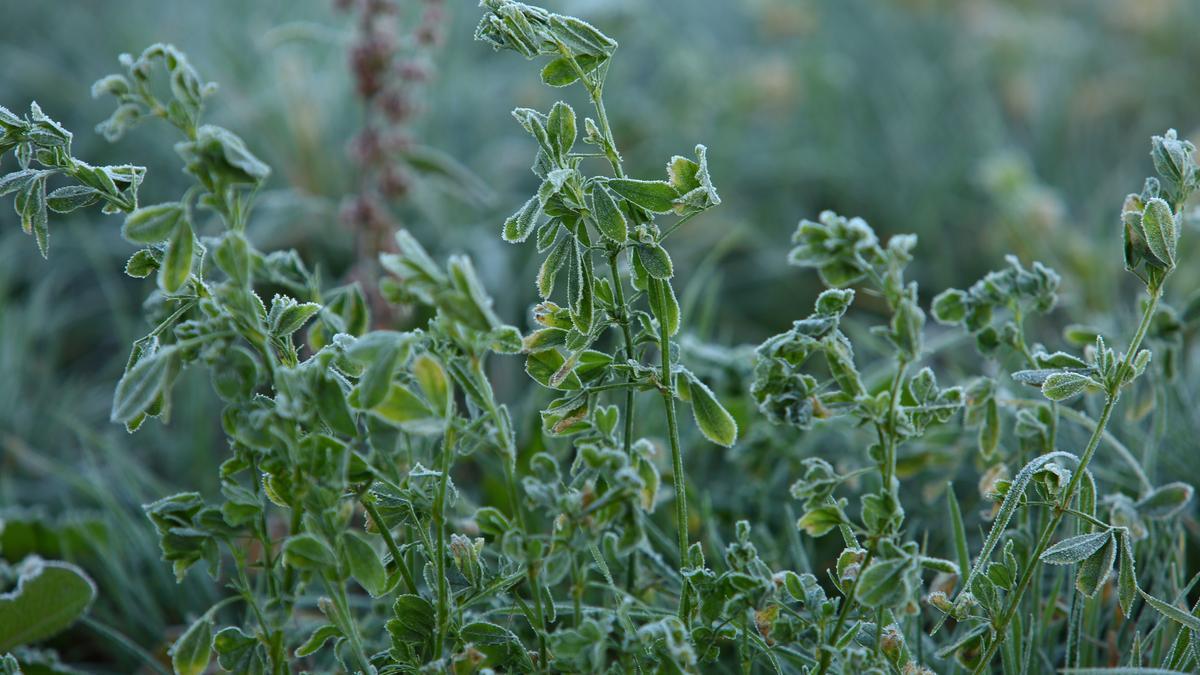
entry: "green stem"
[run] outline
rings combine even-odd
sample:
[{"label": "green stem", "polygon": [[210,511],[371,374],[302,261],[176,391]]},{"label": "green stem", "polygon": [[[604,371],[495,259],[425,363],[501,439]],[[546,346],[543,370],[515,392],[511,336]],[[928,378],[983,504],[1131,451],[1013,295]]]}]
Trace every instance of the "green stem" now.
[{"label": "green stem", "polygon": [[[872,559],[874,552],[873,544],[864,559],[858,576],[854,579],[846,593],[828,640],[827,644],[832,646],[837,644],[839,635],[847,617],[849,608],[853,602],[859,580]],[[822,648],[818,664],[817,675],[826,675],[832,661],[832,650]]]},{"label": "green stem", "polygon": [[436,541],[435,550],[429,552],[434,559],[438,586],[437,591],[438,608],[434,647],[435,658],[442,658],[446,634],[449,623],[450,606],[448,583],[446,572],[446,526],[445,503],[453,450],[454,438],[453,427],[448,425],[443,438],[439,480],[433,508]]},{"label": "green stem", "polygon": [[417,594],[417,587],[404,558],[387,525],[374,502],[365,498],[362,502],[380,534],[400,573],[410,594]]},{"label": "green stem", "polygon": [[1131,366],[1134,358],[1148,330],[1161,295],[1161,286],[1150,289],[1150,301],[1145,308],[1140,324],[1111,385],[1101,415],[1073,474],[1048,524],[1043,530],[1006,609],[994,625],[995,638],[973,672],[978,675],[986,669],[1007,636],[1006,630],[1016,611],[1039,566],[1040,557],[1049,546],[1054,533],[1066,514],[1081,480],[1101,440],[1119,396],[1119,391],[1124,375]]},{"label": "green stem", "polygon": [[[686,485],[674,398],[674,390],[671,369],[670,342],[669,331],[665,321],[659,319],[659,344],[661,363],[662,394],[665,408],[672,462],[680,572],[687,565],[688,539],[688,526]],[[690,611],[690,599],[687,591],[685,579],[681,579],[679,617],[685,620]],[[657,293],[661,294],[667,292],[661,282],[652,282]]]}]

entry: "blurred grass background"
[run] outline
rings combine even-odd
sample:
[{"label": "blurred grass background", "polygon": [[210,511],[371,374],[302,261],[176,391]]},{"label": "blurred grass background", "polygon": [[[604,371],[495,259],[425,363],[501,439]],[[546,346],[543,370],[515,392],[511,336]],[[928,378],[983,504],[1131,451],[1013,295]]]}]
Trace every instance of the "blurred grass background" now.
[{"label": "blurred grass background", "polygon": [[[1121,336],[1128,333],[1134,285],[1121,268],[1117,216],[1122,198],[1150,172],[1148,136],[1174,126],[1193,139],[1200,128],[1200,4],[1186,0],[656,0],[547,1],[551,9],[588,18],[621,43],[605,92],[616,135],[633,175],[657,175],[669,157],[704,142],[724,204],[671,240],[684,299],[693,309],[692,332],[723,344],[757,342],[810,311],[816,279],[786,266],[784,253],[796,222],[827,208],[868,219],[882,235],[913,231],[921,236],[914,270],[926,299],[947,285],[966,286],[1011,253],[1042,260],[1064,273],[1065,306],[1049,324],[1093,321]],[[30,549],[79,560],[102,584],[96,615],[150,650],[159,650],[187,613],[203,609],[219,591],[199,573],[176,587],[137,505],[179,489],[212,490],[224,450],[217,405],[201,372],[186,377],[170,430],[156,423],[132,437],[107,421],[111,393],[132,341],[145,331],[138,312],[147,287],[120,274],[131,248],[119,239],[117,218],[60,218],[52,229],[50,260],[43,261],[8,207],[0,215],[0,500],[9,523],[2,554],[11,561]],[[90,82],[116,69],[116,56],[164,40],[186,51],[202,75],[221,84],[209,119],[237,131],[275,171],[250,232],[262,248],[295,246],[334,280],[351,263],[352,242],[335,214],[354,177],[345,146],[361,119],[347,68],[348,21],[327,0],[56,2],[0,1],[0,104],[22,112],[32,99],[75,133],[75,154],[95,163],[132,162],[150,167],[142,200],[158,202],[184,190],[168,129],[150,124],[112,146],[90,130],[110,113],[110,101],[89,99]],[[476,3],[456,0],[417,131],[422,142],[449,151],[499,195],[491,207],[469,207],[418,191],[401,209],[401,218],[434,252],[471,252],[505,319],[522,326],[533,288],[536,260],[495,236],[503,219],[533,188],[532,143],[507,113],[516,105],[545,109],[560,95],[585,111],[577,91],[545,89],[530,65],[472,42]],[[1172,434],[1146,440],[1160,447],[1159,472],[1198,474],[1181,450],[1198,429],[1189,385],[1163,395],[1174,413]],[[122,664],[121,647],[75,633],[70,638],[76,659]],[[526,387],[516,362],[502,366],[511,400]],[[1187,290],[1200,283],[1195,266],[1184,265],[1174,288]],[[36,527],[78,529],[78,537],[37,536]],[[722,458],[696,458],[694,469],[719,471]],[[58,540],[75,542],[67,552],[46,550]],[[765,500],[766,484],[742,497]],[[1041,337],[1055,345],[1056,329]]]}]

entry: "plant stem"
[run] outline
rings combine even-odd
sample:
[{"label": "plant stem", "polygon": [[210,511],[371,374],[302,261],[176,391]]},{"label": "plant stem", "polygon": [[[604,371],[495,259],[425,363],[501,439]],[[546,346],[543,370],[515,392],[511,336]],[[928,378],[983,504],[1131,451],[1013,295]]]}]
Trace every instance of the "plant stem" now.
[{"label": "plant stem", "polygon": [[995,638],[974,671],[978,675],[987,668],[1006,637],[1006,630],[1014,615],[1024,594],[1038,569],[1040,557],[1049,546],[1054,533],[1066,514],[1080,482],[1101,440],[1119,396],[1119,389],[1125,374],[1129,368],[1148,330],[1161,295],[1161,286],[1150,289],[1150,301],[1145,308],[1140,324],[1120,366],[1106,399],[1104,407],[1077,466],[1048,524],[1042,531],[1037,544],[1025,568],[1007,607],[994,627]]},{"label": "plant stem", "polygon": [[439,480],[433,508],[433,515],[436,532],[436,550],[429,552],[434,559],[438,584],[437,594],[438,606],[434,648],[434,655],[438,660],[442,657],[450,609],[448,582],[446,575],[446,528],[445,503],[454,442],[454,428],[448,424],[443,438]]},{"label": "plant stem", "polygon": [[[870,563],[874,554],[874,546],[872,545],[864,559],[859,572],[847,591],[843,602],[839,610],[833,629],[829,635],[828,645],[835,645],[838,641],[838,636],[847,617],[849,608],[853,602],[859,580],[862,574],[862,570],[865,570]],[[831,650],[823,649],[820,655],[818,665],[817,675],[825,675],[832,662]]]},{"label": "plant stem", "polygon": [[372,501],[365,499],[361,501],[373,521],[404,580],[408,593],[417,594],[417,587],[404,558],[376,505]]},{"label": "plant stem", "polygon": [[[670,342],[669,329],[665,321],[659,320],[659,344],[661,363],[661,389],[665,408],[672,461],[680,571],[687,565],[688,539],[688,525],[686,484],[674,400],[675,395],[671,370]],[[679,615],[685,622],[690,610],[690,600],[687,592],[686,579],[681,579]],[[652,290],[660,295],[666,292],[662,283],[652,279]]]}]

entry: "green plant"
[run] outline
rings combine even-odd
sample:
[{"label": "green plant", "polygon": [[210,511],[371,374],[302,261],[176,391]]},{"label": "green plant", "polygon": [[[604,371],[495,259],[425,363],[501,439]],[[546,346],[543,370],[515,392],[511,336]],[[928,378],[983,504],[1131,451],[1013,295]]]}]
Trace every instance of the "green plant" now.
[{"label": "green plant", "polygon": [[[381,297],[424,309],[429,321],[411,331],[370,330],[370,305],[357,282],[327,289],[294,251],[259,251],[248,236],[256,197],[271,171],[233,131],[204,123],[204,107],[215,91],[174,47],[156,44],[94,87],[119,105],[99,130],[114,141],[145,120],[163,119],[181,134],[175,150],[194,183],[177,201],[138,205],[138,167],[92,167],[71,156],[70,135],[35,106],[24,119],[0,108],[0,150],[15,153],[20,168],[0,180],[45,254],[48,210],[64,212],[102,202],[106,211],[126,213],[121,235],[138,246],[125,272],[157,282],[144,307],[151,328],[135,343],[113,399],[112,420],[134,432],[151,418],[170,419],[174,385],[185,367],[203,366],[225,406],[220,419],[230,452],[219,468],[220,497],[185,491],[145,505],[165,558],[181,580],[198,562],[232,591],[193,620],[169,651],[176,673],[204,673],[213,658],[227,671],[476,672],[922,672],[956,668],[1025,672],[1048,663],[1087,671],[1098,660],[1084,633],[1112,623],[1135,671],[1147,661],[1175,671],[1200,666],[1190,644],[1200,620],[1175,606],[1192,586],[1180,581],[1179,514],[1193,494],[1185,483],[1155,486],[1134,454],[1107,429],[1118,398],[1153,367],[1141,344],[1158,320],[1166,281],[1177,265],[1183,206],[1200,179],[1191,146],[1171,133],[1154,139],[1155,178],[1122,209],[1126,264],[1150,295],[1127,352],[1116,354],[1098,334],[1084,354],[1049,353],[1026,334],[1026,319],[1054,309],[1060,276],[1039,263],[1027,268],[1016,259],[966,290],[947,290],[932,301],[935,320],[966,329],[992,369],[1011,369],[1014,382],[1039,386],[1049,403],[1012,394],[1000,376],[944,387],[933,370],[949,355],[928,333],[917,284],[907,278],[917,237],[900,234],[883,243],[865,221],[828,213],[799,225],[789,262],[816,270],[827,287],[808,316],[749,352],[688,343],[667,239],[719,202],[703,147],[670,159],[662,179],[628,177],[606,110],[603,88],[618,44],[585,21],[507,0],[486,0],[477,38],[529,58],[545,57],[543,84],[582,87],[596,115],[581,122],[567,102],[513,113],[536,143],[537,192],[500,226],[506,242],[534,241],[542,258],[529,333],[502,322],[468,258],[454,255],[441,265],[405,230],[382,259]],[[756,425],[748,440],[802,467],[791,493],[804,507],[795,527],[778,533],[735,513],[729,533],[710,523],[694,541],[684,449],[707,448],[677,416],[683,402],[708,445],[735,446],[740,425],[713,390],[727,400],[748,399],[779,432]],[[905,466],[915,446],[951,446],[974,429],[986,496],[996,501],[991,528],[974,557],[957,495],[946,490],[950,536],[913,528]],[[861,469],[820,457],[794,458],[786,439],[827,426],[867,452]],[[514,407],[496,399],[489,356],[520,353],[539,390]],[[1102,443],[1136,472],[1140,493],[1102,492],[1090,468]],[[888,317],[872,341],[855,330],[849,309],[864,296]],[[827,571],[808,558],[814,540],[837,531],[842,541]],[[662,464],[670,471],[673,538],[657,523]],[[1090,433],[1079,456],[1063,451],[1065,421]],[[1104,395],[1097,419],[1067,403],[1083,392]],[[719,363],[749,385],[731,393]],[[1117,566],[1115,598],[1098,593]],[[1068,515],[1075,532],[1054,543]],[[1133,613],[1139,596],[1153,612]],[[954,636],[938,630],[952,616]],[[670,461],[658,461],[660,436]],[[857,516],[846,495],[859,493]],[[57,176],[73,184],[49,190]]]}]

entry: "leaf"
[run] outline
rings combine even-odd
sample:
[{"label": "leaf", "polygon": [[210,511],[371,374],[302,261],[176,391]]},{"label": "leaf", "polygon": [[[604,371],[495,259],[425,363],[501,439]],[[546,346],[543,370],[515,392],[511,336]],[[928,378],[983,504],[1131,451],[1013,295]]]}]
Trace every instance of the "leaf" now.
[{"label": "leaf", "polygon": [[1101,548],[1083,561],[1076,570],[1076,589],[1085,596],[1089,598],[1094,597],[1107,579],[1115,561],[1116,551],[1116,543],[1115,539],[1109,531],[1107,539]]},{"label": "leaf", "polygon": [[1149,200],[1146,204],[1142,214],[1141,224],[1146,244],[1152,253],[1169,269],[1175,267],[1178,230],[1174,215],[1169,205],[1163,199],[1155,197]]},{"label": "leaf", "polygon": [[433,606],[425,599],[417,595],[406,594],[398,596],[393,606],[394,618],[387,621],[386,628],[393,640],[403,643],[422,643],[432,635],[436,627],[435,611]]},{"label": "leaf", "polygon": [[1126,617],[1131,617],[1131,608],[1138,589],[1136,577],[1136,568],[1131,537],[1127,531],[1120,534],[1120,562],[1118,576],[1118,598],[1122,613]]},{"label": "leaf", "polygon": [[688,386],[693,414],[697,425],[706,438],[720,446],[731,447],[737,441],[738,427],[732,415],[722,406],[708,386],[689,373]]},{"label": "leaf", "polygon": [[132,367],[127,370],[117,385],[110,417],[113,422],[128,423],[148,409],[159,395],[165,383],[168,370],[175,355],[175,347],[168,346],[138,360]]},{"label": "leaf", "polygon": [[190,223],[185,219],[180,219],[177,223],[169,242],[159,272],[158,280],[160,288],[168,293],[174,293],[180,290],[187,281],[191,273],[195,243],[195,237]]},{"label": "leaf", "polygon": [[358,393],[358,406],[363,409],[371,409],[379,405],[388,394],[395,368],[400,352],[400,344],[395,340],[382,340],[375,351],[356,389]]},{"label": "leaf", "polygon": [[100,197],[100,192],[91,187],[80,185],[73,185],[58,188],[47,195],[47,205],[50,210],[65,214],[90,205],[96,202]]},{"label": "leaf", "polygon": [[933,316],[939,323],[953,325],[961,323],[966,317],[968,294],[960,289],[948,289],[935,297],[931,306]]},{"label": "leaf", "polygon": [[[549,86],[556,87],[562,87],[570,85],[579,79],[579,74],[568,57],[559,57],[548,62],[541,72],[542,81]],[[590,73],[606,59],[602,57],[585,54],[575,56],[576,63],[585,74]]]},{"label": "leaf", "polygon": [[624,243],[628,236],[628,226],[624,215],[620,210],[606,188],[600,184],[595,184],[592,190],[592,212],[597,229],[603,236],[616,243]]},{"label": "leaf", "polygon": [[875,560],[862,572],[857,582],[856,600],[862,605],[874,608],[895,606],[908,598],[911,590],[909,578],[912,565],[910,560],[903,558],[884,560]]},{"label": "leaf", "polygon": [[81,568],[69,563],[43,560],[36,556],[29,556],[16,567],[17,585],[13,590],[0,595],[0,653],[9,651],[17,647],[49,638],[67,628],[86,612],[96,594],[96,586]]},{"label": "leaf", "polygon": [[326,543],[309,532],[288,537],[283,546],[284,565],[305,571],[318,571],[335,567],[337,562],[334,553]]},{"label": "leaf", "polygon": [[1089,386],[1100,388],[1100,383],[1085,375],[1073,372],[1056,372],[1047,376],[1041,387],[1042,394],[1052,401],[1062,401],[1083,392]]},{"label": "leaf", "polygon": [[621,178],[615,178],[607,180],[607,186],[621,197],[642,208],[654,213],[667,213],[673,209],[675,199],[679,197],[678,191],[668,183],[664,181],[651,181]]},{"label": "leaf", "polygon": [[1193,631],[1200,631],[1200,618],[1175,606],[1150,595],[1139,588],[1139,592],[1145,601],[1161,614],[1167,618],[1172,620],[1178,623],[1182,626]]},{"label": "leaf", "polygon": [[46,259],[48,252],[48,228],[46,182],[47,175],[44,174],[34,179],[25,193],[26,196],[21,211],[23,231],[34,234],[41,255]]},{"label": "leaf", "polygon": [[569,105],[559,100],[552,106],[547,119],[547,131],[551,142],[558,152],[560,158],[565,158],[569,153],[574,145],[577,133],[575,112]]},{"label": "leaf", "polygon": [[843,522],[839,509],[834,506],[819,506],[805,512],[797,522],[797,527],[803,530],[811,537],[818,538],[825,535]]},{"label": "leaf", "polygon": [[1136,507],[1140,515],[1153,519],[1167,519],[1183,510],[1192,498],[1194,490],[1191,485],[1181,482],[1173,482],[1157,488],[1136,503]]},{"label": "leaf", "polygon": [[661,280],[670,279],[673,275],[673,267],[671,259],[666,250],[660,245],[650,245],[640,244],[633,248],[642,265],[650,277]]},{"label": "leaf", "polygon": [[960,570],[958,576],[960,581],[970,568],[970,555],[965,533],[965,528],[959,504],[952,483],[947,483],[947,500],[952,533],[954,538],[955,551]]},{"label": "leaf", "polygon": [[311,655],[319,651],[328,640],[342,637],[342,632],[334,625],[328,623],[317,628],[303,644],[296,649],[294,653],[296,657],[303,658]]},{"label": "leaf", "polygon": [[213,649],[218,653],[218,662],[221,668],[227,671],[241,674],[256,675],[264,672],[264,666],[257,639],[246,634],[240,629],[232,626],[223,629],[214,636],[213,643]]},{"label": "leaf", "polygon": [[292,335],[321,310],[321,304],[309,302],[302,303],[284,295],[277,295],[273,298],[271,309],[268,315],[271,334],[280,337],[286,337]]},{"label": "leaf", "polygon": [[534,195],[520,209],[506,220],[503,226],[502,233],[503,239],[510,243],[519,243],[524,241],[533,230],[542,211],[542,205],[538,197]]},{"label": "leaf", "polygon": [[460,638],[465,642],[480,645],[498,645],[505,644],[520,645],[519,641],[514,633],[496,624],[482,621],[477,621],[464,625],[460,630]]},{"label": "leaf", "polygon": [[333,375],[327,373],[317,378],[315,390],[318,415],[333,431],[344,436],[353,437],[357,436],[357,428],[353,414],[347,402],[346,395],[341,386]]},{"label": "leaf", "polygon": [[1060,565],[1076,563],[1090,557],[1103,546],[1111,536],[1109,531],[1085,534],[1067,538],[1050,547],[1039,557],[1043,563]]},{"label": "leaf", "polygon": [[422,399],[401,384],[392,383],[382,401],[369,409],[370,413],[383,420],[412,433],[423,434],[439,433],[443,426],[443,420],[432,412]]},{"label": "leaf", "polygon": [[177,675],[201,675],[207,668],[211,657],[213,637],[213,622],[209,616],[205,615],[193,623],[174,643],[168,651],[171,658],[174,671]]},{"label": "leaf", "polygon": [[568,257],[569,249],[574,246],[573,236],[564,236],[555,244],[546,257],[539,270],[536,281],[539,294],[543,299],[548,299],[552,293],[557,277]]},{"label": "leaf", "polygon": [[351,576],[373,597],[379,597],[387,592],[387,574],[383,564],[378,554],[364,536],[355,531],[346,531],[343,535],[343,543],[345,550],[346,560]]},{"label": "leaf", "polygon": [[156,244],[167,240],[175,233],[178,223],[184,214],[183,206],[178,202],[169,202],[139,208],[127,216],[121,229],[122,236],[131,243],[143,245]]},{"label": "leaf", "polygon": [[440,416],[445,416],[450,410],[451,400],[450,383],[445,371],[440,362],[435,358],[427,354],[422,354],[413,360],[412,371],[425,398],[432,407],[434,413]]}]

